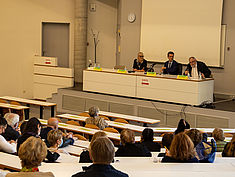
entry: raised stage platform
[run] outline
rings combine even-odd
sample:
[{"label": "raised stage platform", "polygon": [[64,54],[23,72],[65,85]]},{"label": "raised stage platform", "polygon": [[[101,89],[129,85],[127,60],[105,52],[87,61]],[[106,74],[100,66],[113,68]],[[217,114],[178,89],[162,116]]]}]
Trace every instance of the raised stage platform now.
[{"label": "raised stage platform", "polygon": [[[156,101],[125,97],[109,95],[97,93],[86,92],[82,91],[82,84],[77,87],[60,89],[59,89],[56,97],[57,107],[57,112],[68,113],[72,113],[76,114],[84,111],[89,109],[89,107],[96,105],[103,111],[112,112],[149,118],[156,119],[161,121],[160,126],[176,127],[179,119],[184,118],[190,123],[191,127],[205,127],[212,128],[216,127],[225,128],[235,128],[235,111],[235,105],[234,101],[221,103],[216,104],[216,109],[211,109],[195,107],[170,103],[165,103]],[[225,108],[225,110],[216,110],[219,108]]]}]

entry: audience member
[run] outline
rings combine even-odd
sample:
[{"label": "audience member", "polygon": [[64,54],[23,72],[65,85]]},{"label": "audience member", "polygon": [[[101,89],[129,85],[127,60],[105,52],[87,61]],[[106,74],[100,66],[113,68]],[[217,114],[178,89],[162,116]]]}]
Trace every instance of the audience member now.
[{"label": "audience member", "polygon": [[46,159],[47,157],[48,162],[55,162],[60,156],[58,148],[63,142],[63,135],[62,131],[58,130],[50,130],[47,137],[47,143],[48,149]]},{"label": "audience member", "polygon": [[[47,123],[47,127],[42,128],[40,135],[40,137],[46,141],[47,143],[47,138],[49,131],[53,130],[57,130],[58,128],[58,126],[59,122],[57,118],[51,117],[53,118],[49,118]],[[60,147],[65,147],[69,145],[73,145],[74,143],[73,134],[71,133],[66,133],[64,137],[63,135],[63,142]]]},{"label": "audience member", "polygon": [[175,132],[175,135],[179,133],[183,132],[187,129],[190,129],[190,125],[189,124],[186,120],[182,119],[181,118],[178,124],[177,128]]},{"label": "audience member", "polygon": [[215,128],[212,133],[212,135],[214,138],[216,142],[217,148],[216,152],[217,150],[217,152],[221,152],[223,151],[226,144],[227,143],[223,140],[225,139],[224,135],[223,130],[219,128]]},{"label": "audience member", "polygon": [[6,113],[4,116],[5,120],[6,118],[7,123],[7,127],[5,131],[6,132],[1,135],[8,141],[14,140],[15,141],[19,138],[20,134],[18,131],[19,117],[20,116],[14,113]]},{"label": "audience member", "polygon": [[[90,157],[89,152],[90,151],[86,150],[84,151],[80,154],[79,164],[80,163],[92,163],[92,161]],[[97,131],[99,132],[96,132],[93,136],[91,140],[91,143],[95,140],[100,137],[107,137],[106,133],[102,131]]]},{"label": "audience member", "polygon": [[53,130],[57,130],[58,128],[58,123],[59,123],[57,118],[51,117],[53,118],[49,118],[47,122],[47,127],[42,128],[40,135],[41,138],[45,140],[47,140],[47,136],[49,132],[49,131]]},{"label": "audience member", "polygon": [[151,154],[146,147],[141,144],[135,144],[135,136],[133,131],[127,129],[123,129],[120,136],[121,141],[121,145],[116,152],[115,156],[131,157],[136,156],[151,156]]},{"label": "audience member", "polygon": [[154,138],[153,136],[154,136],[153,130],[150,128],[145,128],[142,133],[141,140],[141,144],[147,147],[147,149],[151,152],[159,152],[161,148],[161,145],[159,143],[155,142],[153,142]]},{"label": "audience member", "polygon": [[193,143],[190,138],[186,134],[182,132],[183,133],[177,133],[179,134],[175,135],[171,144],[169,152],[162,160],[162,162],[171,162],[176,163],[174,162],[187,163],[197,163],[199,162],[197,158],[196,159],[196,154]]},{"label": "audience member", "polygon": [[41,163],[45,158],[47,154],[47,148],[45,144],[40,138],[36,138],[32,136],[31,136],[20,146],[18,154],[21,161],[21,164],[22,168],[21,172],[15,172],[7,174],[6,177],[33,177],[31,176],[38,177],[54,177],[54,175],[50,172],[39,172],[38,165],[39,167]]},{"label": "audience member", "polygon": [[18,152],[20,145],[26,140],[30,137],[32,136],[37,137],[39,137],[40,132],[41,128],[41,124],[39,120],[37,118],[33,117],[34,118],[29,119],[29,121],[28,121],[24,130],[24,134],[23,132],[22,136],[19,137],[17,143],[17,152]]},{"label": "audience member", "polygon": [[90,144],[90,146],[89,150],[91,158],[93,162],[93,163],[91,166],[84,168],[84,172],[80,172],[72,176],[73,177],[99,177],[103,176],[108,177],[127,177],[128,175],[122,172],[117,170],[111,165],[110,164],[113,160],[115,152],[113,143],[106,137],[100,137],[96,139]]},{"label": "audience member", "polygon": [[166,133],[163,135],[162,142],[162,148],[165,148],[166,149],[166,153],[160,153],[159,152],[158,157],[164,157],[170,148],[170,146],[172,142],[174,135],[173,133]]},{"label": "audience member", "polygon": [[222,157],[235,157],[235,135],[233,135],[231,142],[229,142],[226,144],[222,153]]},{"label": "audience member", "polygon": [[108,124],[107,123],[104,119],[105,118],[99,117],[98,113],[99,115],[99,108],[95,106],[94,106],[90,108],[89,109],[89,113],[90,117],[85,120],[86,124],[91,124],[95,125],[101,129],[102,130],[106,127],[107,127]]},{"label": "audience member", "polygon": [[213,146],[205,141],[201,141],[203,140],[203,136],[201,132],[199,130],[195,129],[191,129],[186,132],[186,133],[191,139],[194,144],[194,148],[195,148],[197,154],[197,158],[198,158],[200,162],[208,163],[213,163],[215,158],[216,152],[216,142],[215,144],[213,139],[212,142],[212,143],[215,147],[211,147]]},{"label": "audience member", "polygon": [[15,147],[13,144],[11,144],[8,142],[6,140],[2,135],[2,133],[4,133],[7,126],[7,122],[5,118],[0,117],[0,151],[1,151],[9,153],[14,153],[16,152]]},{"label": "audience member", "polygon": [[23,135],[25,131],[27,123],[27,121],[25,121],[21,123],[20,128],[20,134]]}]

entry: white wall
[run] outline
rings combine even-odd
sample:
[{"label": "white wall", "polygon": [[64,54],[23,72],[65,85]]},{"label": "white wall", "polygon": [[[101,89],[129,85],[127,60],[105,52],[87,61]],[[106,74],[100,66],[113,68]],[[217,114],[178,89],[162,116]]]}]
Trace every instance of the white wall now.
[{"label": "white wall", "polygon": [[28,98],[32,98],[33,94],[33,55],[41,55],[41,22],[56,22],[71,23],[70,28],[71,35],[70,50],[70,60],[73,61],[73,49],[74,13],[74,0],[28,0],[0,0],[0,20],[1,24],[0,33],[0,47],[1,51],[0,60],[0,80],[1,84],[0,89],[0,95],[8,95]]},{"label": "white wall", "polygon": [[89,44],[87,48],[87,60],[92,60],[93,63],[94,61],[94,45],[91,31],[91,27],[93,29],[96,34],[99,30],[99,41],[100,39],[97,49],[97,63],[101,63],[101,67],[108,68],[113,68],[116,64],[116,38],[117,16],[117,0],[88,0],[89,4],[94,3],[96,6],[96,12],[90,12],[88,9],[88,42]]}]

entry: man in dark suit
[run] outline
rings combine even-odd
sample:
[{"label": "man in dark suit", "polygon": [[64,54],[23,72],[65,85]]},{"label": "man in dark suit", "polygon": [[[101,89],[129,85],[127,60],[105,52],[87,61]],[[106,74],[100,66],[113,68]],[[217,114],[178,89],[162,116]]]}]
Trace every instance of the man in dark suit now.
[{"label": "man in dark suit", "polygon": [[164,63],[164,67],[162,67],[162,71],[164,75],[165,74],[178,75],[179,73],[178,63],[174,60],[174,52],[170,51],[171,52],[168,52],[167,56],[169,60],[168,61]]},{"label": "man in dark suit", "polygon": [[93,162],[93,164],[88,167],[83,167],[84,172],[77,172],[79,173],[73,175],[72,177],[128,177],[128,175],[127,174],[115,169],[110,163],[113,161],[114,156],[115,152],[113,143],[106,137],[98,137],[98,138],[91,142],[90,146],[89,151],[90,156]]},{"label": "man in dark suit", "polygon": [[209,68],[207,67],[205,63],[198,61],[197,61],[195,57],[190,57],[189,60],[189,65],[188,63],[187,67],[185,71],[185,75],[189,75],[187,74],[189,73],[191,77],[195,78],[199,78],[198,77],[200,74],[201,73],[202,78],[210,78],[211,76],[211,72]]}]

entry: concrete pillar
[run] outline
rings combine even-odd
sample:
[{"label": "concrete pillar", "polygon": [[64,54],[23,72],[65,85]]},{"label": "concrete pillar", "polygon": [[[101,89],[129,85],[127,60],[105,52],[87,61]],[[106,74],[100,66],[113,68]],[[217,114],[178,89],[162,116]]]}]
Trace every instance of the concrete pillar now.
[{"label": "concrete pillar", "polygon": [[75,84],[79,83],[77,82],[82,82],[82,70],[86,68],[87,48],[87,21],[88,13],[87,15],[88,4],[88,0],[75,0],[75,23],[74,46],[74,64],[75,80]]}]

